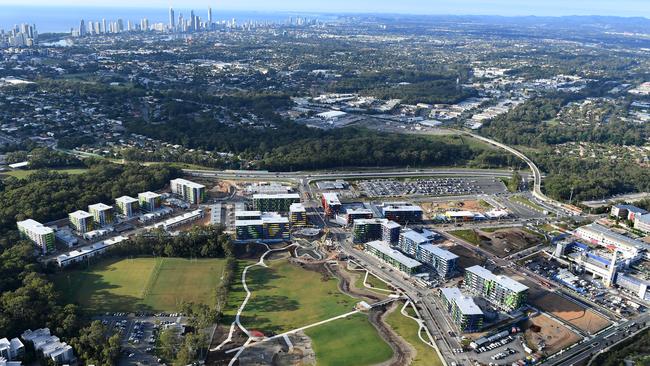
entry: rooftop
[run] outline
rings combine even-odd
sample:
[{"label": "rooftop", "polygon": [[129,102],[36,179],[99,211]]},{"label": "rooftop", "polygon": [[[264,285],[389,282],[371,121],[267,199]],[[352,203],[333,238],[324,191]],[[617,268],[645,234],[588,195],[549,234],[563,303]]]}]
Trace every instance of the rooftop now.
[{"label": "rooftop", "polygon": [[455,260],[459,258],[458,256],[451,252],[440,248],[431,244],[424,244],[419,246],[422,249],[430,252],[436,256],[446,260]]},{"label": "rooftop", "polygon": [[409,268],[413,268],[420,267],[421,263],[413,259],[408,257],[400,252],[391,248],[388,243],[381,241],[374,241],[372,242],[368,242],[366,245],[371,247],[379,251],[400,263],[405,266]]},{"label": "rooftop", "polygon": [[500,275],[494,275],[492,272],[481,266],[476,265],[465,269],[467,271],[473,273],[482,278],[493,281],[505,288],[515,292],[519,292],[524,291],[528,289],[528,287],[506,276]]},{"label": "rooftop", "polygon": [[300,199],[300,195],[297,193],[284,193],[282,194],[257,194],[253,195],[253,199]]},{"label": "rooftop", "polygon": [[477,306],[471,297],[463,295],[459,288],[442,288],[441,291],[444,297],[455,303],[464,315],[482,315],[483,313],[479,306]]},{"label": "rooftop", "polygon": [[149,192],[143,192],[138,194],[138,197],[148,199],[160,197],[160,194],[148,191]]},{"label": "rooftop", "polygon": [[123,203],[134,203],[138,201],[137,199],[129,196],[123,196],[116,199],[116,202]]},{"label": "rooftop", "polygon": [[39,235],[43,235],[52,233],[53,231],[51,228],[47,227],[36,221],[31,219],[21,221],[17,223],[19,227],[22,227]]},{"label": "rooftop", "polygon": [[411,240],[417,244],[419,245],[422,244],[430,243],[431,241],[430,239],[422,234],[419,233],[414,230],[404,230],[401,235],[405,237],[407,239]]},{"label": "rooftop", "polygon": [[178,184],[187,186],[191,188],[200,189],[205,188],[205,186],[201,184],[196,183],[185,179],[179,178],[171,181],[171,184]]},{"label": "rooftop", "polygon": [[101,203],[97,203],[99,204],[89,205],[88,207],[90,211],[94,210],[101,211],[109,210],[113,208],[114,207]]},{"label": "rooftop", "polygon": [[82,210],[79,210],[69,214],[70,217],[78,219],[83,219],[92,217],[94,216],[87,212]]}]

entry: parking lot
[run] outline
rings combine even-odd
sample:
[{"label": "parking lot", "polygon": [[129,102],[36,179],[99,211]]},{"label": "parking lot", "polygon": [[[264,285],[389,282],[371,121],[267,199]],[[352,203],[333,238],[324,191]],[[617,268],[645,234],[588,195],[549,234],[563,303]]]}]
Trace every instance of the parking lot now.
[{"label": "parking lot", "polygon": [[399,180],[384,179],[380,180],[368,180],[359,182],[357,186],[364,193],[370,197],[380,197],[403,196],[417,195],[436,196],[456,196],[478,194],[491,194],[505,191],[505,187],[501,181],[491,178],[431,178],[431,179]]},{"label": "parking lot", "polygon": [[108,327],[110,331],[119,331],[122,335],[122,357],[120,358],[119,365],[162,365],[156,354],[155,349],[157,340],[160,332],[166,327],[181,324],[183,318],[178,314],[139,314],[115,313],[113,314],[107,314],[98,318],[102,323]]}]

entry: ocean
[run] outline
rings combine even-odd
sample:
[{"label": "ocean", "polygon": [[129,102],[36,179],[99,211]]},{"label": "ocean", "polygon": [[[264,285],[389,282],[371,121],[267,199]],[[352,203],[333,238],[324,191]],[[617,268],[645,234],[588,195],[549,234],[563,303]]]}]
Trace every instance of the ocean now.
[{"label": "ocean", "polygon": [[[69,32],[73,28],[78,27],[81,19],[85,20],[86,24],[90,21],[112,20],[123,19],[125,25],[128,19],[138,24],[141,18],[147,18],[150,24],[162,22],[167,24],[169,17],[168,9],[156,8],[120,8],[98,7],[50,7],[18,6],[0,5],[0,29],[7,30],[22,23],[35,24],[39,33],[62,32]],[[235,19],[240,24],[249,21],[266,21],[281,22],[289,19],[292,15],[288,13],[274,13],[243,11],[221,11],[213,7],[212,9],[214,22]],[[175,9],[175,19],[182,13],[187,20],[192,9]],[[200,17],[203,21],[207,21],[207,9],[194,9],[196,15]]]}]

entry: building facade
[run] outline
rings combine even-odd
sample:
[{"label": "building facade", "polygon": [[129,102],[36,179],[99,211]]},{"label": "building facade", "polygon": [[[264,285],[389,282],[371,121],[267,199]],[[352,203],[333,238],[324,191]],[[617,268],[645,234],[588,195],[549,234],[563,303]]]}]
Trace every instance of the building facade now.
[{"label": "building facade", "polygon": [[93,215],[83,210],[79,210],[70,214],[69,215],[69,220],[71,225],[77,232],[82,234],[91,231],[95,228]]},{"label": "building facade", "polygon": [[466,267],[464,279],[464,287],[471,293],[483,297],[498,308],[507,311],[513,311],[523,307],[526,303],[528,292],[528,287],[505,276],[498,276],[486,269],[480,266]]},{"label": "building facade", "polygon": [[138,209],[138,200],[134,198],[127,196],[123,196],[116,199],[116,206],[119,213],[127,218],[131,218],[131,217],[135,216],[136,212]]},{"label": "building facade", "polygon": [[290,206],[290,222],[293,227],[303,227],[308,225],[308,219],[306,210],[303,204],[299,203],[295,203]]},{"label": "building facade", "polygon": [[463,295],[459,288],[441,288],[440,293],[447,310],[458,329],[463,332],[475,332],[480,331],[483,326],[484,314],[482,310],[475,303],[471,297]]},{"label": "building facade", "polygon": [[322,206],[327,217],[333,217],[339,213],[341,209],[341,203],[339,199],[338,194],[330,192],[322,193]]},{"label": "building facade", "polygon": [[94,221],[98,226],[102,226],[112,224],[114,220],[113,207],[102,203],[97,204],[88,206],[89,212],[92,216],[93,214]]},{"label": "building facade", "polygon": [[408,257],[400,252],[391,248],[387,242],[379,241],[372,241],[365,244],[365,250],[393,267],[409,275],[417,273],[421,265],[418,261]]},{"label": "building facade", "polygon": [[204,202],[206,194],[205,186],[188,180],[179,178],[170,181],[171,190],[173,194],[180,196],[183,200],[191,204],[199,204]]},{"label": "building facade", "polygon": [[[267,242],[281,242],[291,240],[290,224],[289,219],[276,213],[263,213],[256,211],[247,211],[239,213],[235,222],[236,236],[236,240],[241,243],[258,241]],[[253,215],[258,212],[258,216]]]},{"label": "building facade", "polygon": [[379,208],[384,218],[394,221],[402,225],[418,223],[422,221],[423,215],[423,210],[418,206],[403,202],[394,202],[390,203],[383,203]]},{"label": "building facade", "polygon": [[296,203],[300,203],[300,195],[296,193],[291,194],[257,194],[253,195],[253,205],[255,210],[266,212],[290,212],[290,208],[292,204]]},{"label": "building facade", "polygon": [[143,210],[148,212],[152,212],[157,210],[161,208],[162,202],[161,195],[153,192],[144,192],[138,194],[139,207]]},{"label": "building facade", "polygon": [[28,219],[17,223],[18,229],[22,237],[30,240],[40,248],[42,254],[46,254],[55,250],[55,234],[53,229],[49,228],[34,220]]},{"label": "building facade", "polygon": [[389,243],[390,244],[396,244],[399,239],[399,234],[402,227],[398,224],[386,219],[359,219],[354,221],[352,232],[353,232],[353,243],[365,243],[370,241],[381,240]]}]

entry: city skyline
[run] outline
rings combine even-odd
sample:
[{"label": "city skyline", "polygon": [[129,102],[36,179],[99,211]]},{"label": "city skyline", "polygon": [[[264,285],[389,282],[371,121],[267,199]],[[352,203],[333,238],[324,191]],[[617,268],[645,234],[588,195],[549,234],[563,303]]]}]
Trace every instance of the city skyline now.
[{"label": "city skyline", "polygon": [[345,13],[380,13],[446,15],[467,15],[540,16],[594,15],[611,16],[637,16],[646,17],[650,16],[650,4],[640,0],[623,0],[615,3],[605,0],[588,1],[584,0],[570,1],[551,0],[533,3],[529,2],[524,3],[514,0],[491,0],[487,1],[473,0],[444,0],[432,2],[421,0],[406,0],[399,3],[384,1],[357,0],[352,2],[340,0],[303,2],[295,0],[282,0],[271,4],[260,0],[236,1],[232,0],[212,1],[196,0],[187,2],[155,1],[131,1],[119,0],[112,2],[110,7],[102,3],[83,2],[76,0],[60,1],[54,6],[50,2],[40,1],[33,2],[28,6],[16,0],[2,0],[0,6],[40,7],[39,6],[56,7],[138,8],[162,9],[171,7],[187,9],[191,8],[200,9],[211,7],[216,10],[239,11],[283,12],[291,11],[300,12]]}]

